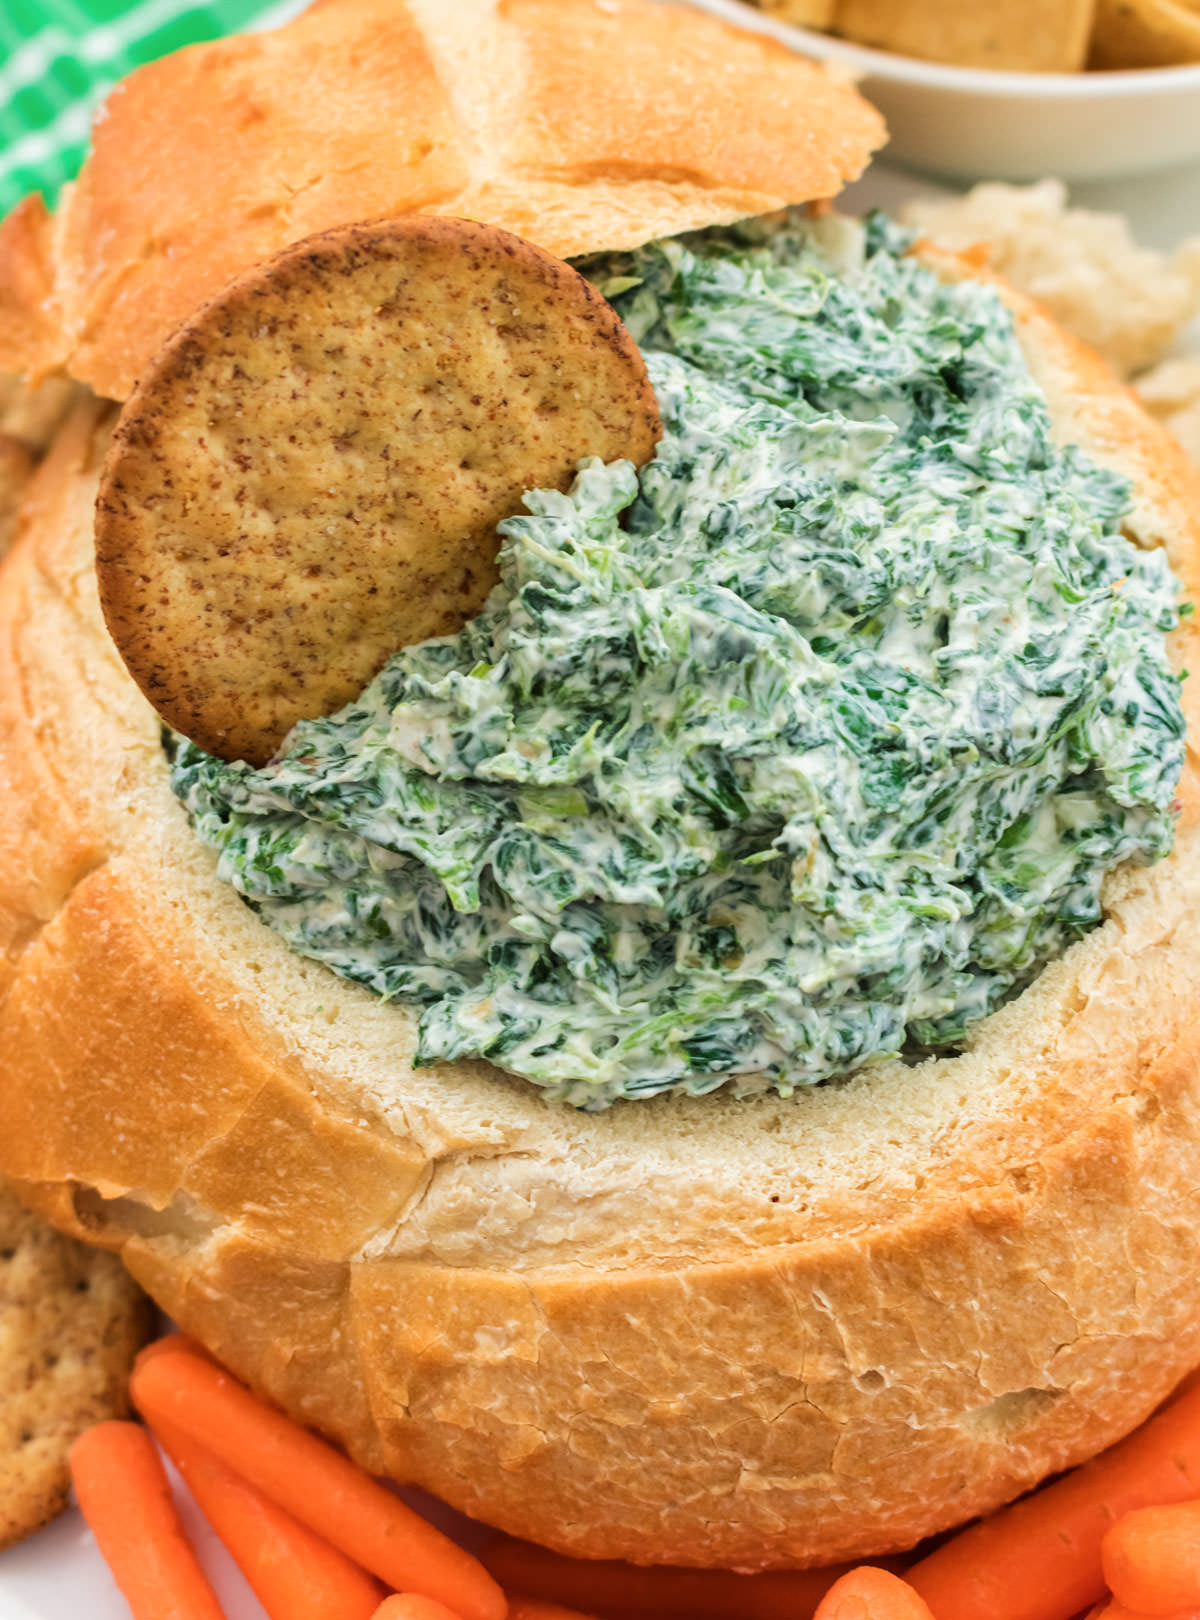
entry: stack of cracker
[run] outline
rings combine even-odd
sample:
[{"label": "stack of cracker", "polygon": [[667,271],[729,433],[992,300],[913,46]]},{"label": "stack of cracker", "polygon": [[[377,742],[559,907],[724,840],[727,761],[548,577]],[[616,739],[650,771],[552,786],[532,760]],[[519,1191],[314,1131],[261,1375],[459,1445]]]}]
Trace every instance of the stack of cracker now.
[{"label": "stack of cracker", "polygon": [[151,1324],[150,1306],[116,1257],[62,1236],[22,1208],[14,1194],[0,1183],[0,1550],[41,1528],[65,1507],[69,1491],[68,1454],[72,1442],[92,1424],[128,1412],[127,1385],[135,1354],[148,1336]]},{"label": "stack of cracker", "polygon": [[1200,0],[973,0],[967,5],[958,0],[756,0],[762,9],[797,25],[828,30],[858,43],[906,56],[969,67],[1032,72],[1062,72],[1148,68],[1200,61]]}]

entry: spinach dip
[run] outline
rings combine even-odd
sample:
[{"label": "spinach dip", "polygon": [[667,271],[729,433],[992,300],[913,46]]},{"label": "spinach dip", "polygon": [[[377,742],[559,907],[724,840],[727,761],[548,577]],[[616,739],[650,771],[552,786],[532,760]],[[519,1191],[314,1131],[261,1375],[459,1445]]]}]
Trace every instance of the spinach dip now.
[{"label": "spinach dip", "polygon": [[1130,487],[1075,449],[1059,449],[1001,301],[981,284],[944,285],[905,254],[909,239],[886,221],[831,219],[723,229],[583,264],[641,343],[663,414],[664,438],[650,465],[584,463],[570,493],[535,491],[502,530],[501,585],[461,633],[406,649],[341,713],[296,727],[280,757],[260,771],[176,746],[172,780],[201,837],[219,853],[219,872],[297,952],[419,1012],[419,1061],[484,1057],[578,1106],[723,1086],[788,1093],[892,1054],[945,1049],[1100,919],[1102,879],[1118,862],[1158,860],[1171,846],[1185,725],[1163,638],[1178,620],[1177,586],[1160,551],[1141,551],[1121,533]]}]

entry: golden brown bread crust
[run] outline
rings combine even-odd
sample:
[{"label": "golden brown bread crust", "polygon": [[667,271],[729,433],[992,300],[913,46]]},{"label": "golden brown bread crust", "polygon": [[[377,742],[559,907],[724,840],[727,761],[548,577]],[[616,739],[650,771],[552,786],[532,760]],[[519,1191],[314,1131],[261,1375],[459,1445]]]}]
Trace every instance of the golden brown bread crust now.
[{"label": "golden brown bread crust", "polygon": [[[547,1102],[530,1086],[475,1063],[412,1071],[410,1016],[290,953],[219,881],[170,792],[156,723],[103,634],[90,562],[90,505],[110,419],[94,404],[79,408],[34,483],[24,538],[0,572],[0,768],[14,787],[0,822],[0,909],[8,960],[0,1016],[0,1165],[59,1226],[115,1247],[162,1305],[249,1381],[377,1467],[418,1482],[487,1521],[570,1552],[680,1563],[775,1567],[878,1553],[983,1511],[1128,1431],[1200,1357],[1200,1301],[1193,1286],[1200,1226],[1200,787],[1190,750],[1177,848],[1169,861],[1110,880],[1107,922],[980,1028],[963,1055],[911,1068],[895,1062],[791,1100],[665,1097],[589,1117]],[[1192,596],[1200,587],[1200,486],[1185,459],[1095,360],[1032,307],[1011,296],[1032,363],[1059,406],[1060,429],[1140,481],[1138,535],[1165,543]],[[1178,632],[1174,657],[1198,668],[1195,628]],[[1184,687],[1193,737],[1200,722],[1200,681]]]},{"label": "golden brown bread crust", "polygon": [[0,369],[37,373],[63,368],[104,395],[122,400],[170,330],[236,273],[302,237],[348,222],[420,211],[488,220],[564,257],[601,247],[616,248],[837,193],[885,138],[881,119],[851,88],[775,43],[689,11],[631,0],[326,0],[281,30],[192,48],[138,70],[112,93],[97,120],[91,157],[53,222],[32,198],[0,225]]}]

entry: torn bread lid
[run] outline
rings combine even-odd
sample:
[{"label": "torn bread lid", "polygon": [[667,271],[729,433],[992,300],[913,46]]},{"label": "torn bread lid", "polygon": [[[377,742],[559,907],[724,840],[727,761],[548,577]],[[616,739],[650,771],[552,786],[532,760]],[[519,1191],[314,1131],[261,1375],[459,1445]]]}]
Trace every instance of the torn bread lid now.
[{"label": "torn bread lid", "polygon": [[106,396],[123,399],[169,332],[235,275],[298,239],[351,221],[420,212],[477,218],[511,230],[561,257],[643,241],[833,195],[860,173],[885,136],[882,120],[849,83],[770,40],[689,9],[637,0],[323,0],[285,28],[188,49],[137,71],[114,90],[97,119],[90,158],[52,221],[39,199],[27,199],[0,227],[0,368],[26,373],[68,372]]}]

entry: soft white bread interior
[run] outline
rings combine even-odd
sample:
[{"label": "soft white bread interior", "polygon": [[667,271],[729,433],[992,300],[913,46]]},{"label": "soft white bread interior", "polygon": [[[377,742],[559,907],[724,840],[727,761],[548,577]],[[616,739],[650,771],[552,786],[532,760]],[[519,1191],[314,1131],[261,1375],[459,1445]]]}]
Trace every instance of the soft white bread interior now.
[{"label": "soft white bread interior", "polygon": [[[879,1553],[984,1511],[1131,1429],[1200,1357],[1200,1089],[1200,782],[1196,770],[1200,683],[1184,685],[1192,736],[1176,852],[1157,867],[1120,871],[1107,886],[1107,921],[974,1032],[963,1055],[911,1067],[895,1061],[790,1100],[665,1097],[588,1116],[548,1102],[531,1086],[478,1063],[413,1070],[411,1016],[296,956],[223,885],[170,790],[157,720],[126,674],[99,618],[91,558],[91,511],[110,415],[96,403],[78,408],[31,488],[22,538],[0,574],[0,932],[5,950],[0,1011],[0,1166],[63,1228],[115,1247],[161,1304],[243,1377],[374,1467],[422,1484],[479,1518],[570,1552],[685,1564],[781,1567]],[[1025,350],[1051,401],[1060,434],[1137,480],[1136,537],[1166,547],[1190,595],[1200,589],[1200,485],[1178,449],[1094,357],[1014,296]],[[1197,631],[1185,620],[1173,657],[1200,668]],[[929,255],[947,277],[971,272],[963,262]]]},{"label": "soft white bread interior", "polygon": [[167,334],[231,277],[288,244],[334,225],[419,211],[476,218],[503,226],[562,257],[646,240],[836,194],[884,140],[883,122],[850,85],[774,42],[688,9],[631,0],[323,0],[281,30],[191,48],[141,69],[114,90],[97,117],[90,158],[53,219],[33,196],[0,225],[0,369],[37,374],[64,370],[108,397],[123,399]]}]

